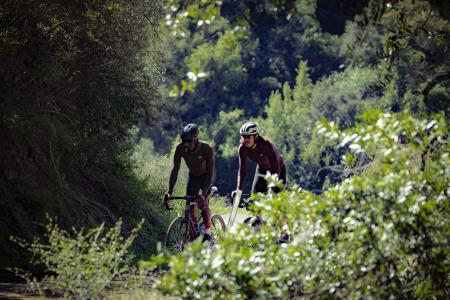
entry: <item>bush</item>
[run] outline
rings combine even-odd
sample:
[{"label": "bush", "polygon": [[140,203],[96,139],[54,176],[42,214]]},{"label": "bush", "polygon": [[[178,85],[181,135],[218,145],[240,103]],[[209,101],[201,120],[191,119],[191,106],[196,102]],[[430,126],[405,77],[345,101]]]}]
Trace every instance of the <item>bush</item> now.
[{"label": "bush", "polygon": [[135,227],[127,239],[121,236],[122,221],[118,221],[114,227],[107,229],[104,224],[86,231],[73,229],[73,234],[59,228],[53,219],[49,218],[49,222],[45,228],[45,242],[36,237],[31,244],[15,239],[20,245],[30,251],[32,255],[32,263],[43,265],[47,272],[55,275],[46,275],[40,283],[34,278],[31,287],[40,292],[44,288],[50,287],[51,289],[62,290],[65,298],[74,299],[100,299],[106,287],[111,283],[114,278],[123,274],[130,270],[130,263],[132,256],[128,255],[128,250],[142,225],[143,221]]},{"label": "bush", "polygon": [[[350,149],[342,159],[348,168],[354,168],[359,156],[365,154],[371,161],[352,176],[318,196],[294,186],[278,194],[258,195],[253,210],[268,222],[258,232],[243,225],[227,233],[214,250],[194,242],[179,256],[166,257],[161,253],[146,266],[169,266],[156,285],[163,293],[189,298],[237,299],[260,298],[341,298],[347,299],[426,298],[449,298],[450,266],[448,233],[450,229],[448,198],[450,194],[450,149],[447,139],[448,125],[443,116],[436,116],[433,120],[417,119],[408,113],[392,115],[374,111],[362,115],[361,124],[343,133],[332,123],[319,124],[319,133],[339,142],[339,147]],[[274,242],[284,232],[290,232],[293,236],[291,243],[278,245]]]}]

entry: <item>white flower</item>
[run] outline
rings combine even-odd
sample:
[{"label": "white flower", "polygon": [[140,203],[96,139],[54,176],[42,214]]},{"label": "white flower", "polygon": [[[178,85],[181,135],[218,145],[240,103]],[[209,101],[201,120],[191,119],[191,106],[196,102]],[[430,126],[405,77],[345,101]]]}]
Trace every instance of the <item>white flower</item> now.
[{"label": "white flower", "polygon": [[384,124],[384,120],[383,119],[379,119],[376,123],[376,124],[379,128],[383,128]]},{"label": "white flower", "polygon": [[359,136],[355,133],[350,136],[345,136],[343,140],[340,144],[339,147],[343,147],[344,146],[350,142],[354,140]]},{"label": "white flower", "polygon": [[352,144],[348,147],[352,150],[356,150],[356,151],[361,149],[361,146],[358,144]]},{"label": "white flower", "polygon": [[433,120],[427,124],[426,129],[428,130],[434,127],[437,123],[435,120]]},{"label": "white flower", "polygon": [[188,72],[187,75],[187,77],[191,80],[195,82],[197,79],[197,75],[192,72]]},{"label": "white flower", "polygon": [[388,156],[392,151],[392,148],[388,148],[390,149],[386,149],[384,152],[384,156]]}]

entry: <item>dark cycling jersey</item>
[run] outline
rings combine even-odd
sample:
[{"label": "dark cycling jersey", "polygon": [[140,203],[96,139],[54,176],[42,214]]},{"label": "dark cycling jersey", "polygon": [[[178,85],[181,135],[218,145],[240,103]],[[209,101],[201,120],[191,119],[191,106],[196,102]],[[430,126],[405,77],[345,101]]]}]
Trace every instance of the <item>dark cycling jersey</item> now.
[{"label": "dark cycling jersey", "polygon": [[181,143],[177,145],[174,156],[174,163],[169,182],[169,194],[171,194],[176,183],[181,162],[181,158],[183,158],[187,165],[190,173],[196,177],[205,176],[202,187],[201,186],[203,193],[208,189],[211,184],[212,180],[214,164],[213,151],[211,147],[206,143],[200,140],[198,144],[194,151],[188,151],[185,146]]},{"label": "dark cycling jersey", "polygon": [[247,158],[253,161],[258,165],[260,169],[268,171],[272,174],[277,174],[280,176],[282,168],[284,164],[283,158],[281,154],[274,144],[260,137],[256,141],[256,145],[254,149],[248,148],[241,144],[239,148],[239,166],[237,188],[242,190],[243,183],[245,179],[247,168]]}]

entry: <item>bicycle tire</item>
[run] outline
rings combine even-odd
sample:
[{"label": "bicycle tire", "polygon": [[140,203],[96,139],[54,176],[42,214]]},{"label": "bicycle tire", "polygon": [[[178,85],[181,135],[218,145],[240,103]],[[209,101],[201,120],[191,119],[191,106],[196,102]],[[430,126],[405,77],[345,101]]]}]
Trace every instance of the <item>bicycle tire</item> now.
[{"label": "bicycle tire", "polygon": [[224,221],[221,215],[216,214],[211,217],[211,234],[214,240],[216,240],[216,241],[221,239],[225,230],[226,230],[226,226]]},{"label": "bicycle tire", "polygon": [[174,253],[182,252],[188,242],[192,241],[196,236],[192,233],[187,220],[183,217],[176,217],[171,223],[168,228],[165,241],[165,247],[169,252]]}]

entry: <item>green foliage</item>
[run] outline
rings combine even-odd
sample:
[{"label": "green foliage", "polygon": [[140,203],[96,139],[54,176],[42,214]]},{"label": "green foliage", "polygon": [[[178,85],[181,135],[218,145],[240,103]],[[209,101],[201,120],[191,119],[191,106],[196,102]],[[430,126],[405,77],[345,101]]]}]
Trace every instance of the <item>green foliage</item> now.
[{"label": "green foliage", "polygon": [[0,150],[0,187],[2,198],[0,220],[4,225],[0,230],[0,262],[2,267],[13,262],[19,264],[20,260],[14,256],[8,237],[13,234],[31,237],[38,233],[35,223],[43,221],[46,213],[59,216],[65,228],[75,224],[91,225],[106,222],[114,223],[119,215],[139,219],[143,209],[134,197],[143,188],[132,174],[129,157],[133,143],[129,129],[144,117],[149,121],[161,106],[157,88],[163,69],[156,30],[162,14],[162,4],[158,1],[74,1],[62,3],[58,1],[6,1],[0,2],[0,100],[1,104],[0,135],[2,146]]},{"label": "green foliage", "polygon": [[[148,139],[141,139],[139,143],[136,146],[133,155],[136,162],[136,167],[135,171],[140,179],[145,180],[147,186],[155,196],[161,197],[167,189],[168,182],[170,175],[170,166],[172,162],[170,157],[156,154],[154,148],[152,141]],[[183,178],[180,182],[184,183]]]},{"label": "green foliage", "polygon": [[36,237],[31,244],[15,239],[24,248],[32,254],[32,263],[44,266],[46,271],[56,275],[46,275],[39,283],[35,277],[31,283],[31,288],[41,292],[44,288],[61,289],[64,293],[64,298],[73,299],[103,299],[105,289],[110,285],[113,279],[130,271],[130,263],[132,258],[129,254],[129,249],[143,224],[143,220],[133,229],[127,239],[121,236],[122,221],[118,221],[114,227],[107,229],[103,223],[99,227],[86,230],[77,230],[73,228],[73,234],[60,228],[54,219],[48,218],[49,222],[45,228],[44,240]]},{"label": "green foliage", "polygon": [[[356,18],[354,22],[349,22],[343,38],[342,51],[346,53],[347,63],[361,65],[378,65],[385,68],[385,75],[373,87],[378,90],[382,90],[391,84],[395,85],[397,94],[401,98],[409,91],[413,91],[416,97],[409,97],[405,100],[413,100],[403,103],[394,102],[390,105],[395,111],[408,106],[416,111],[422,111],[423,108],[414,105],[418,98],[428,112],[433,111],[448,110],[448,100],[446,106],[442,101],[448,98],[448,81],[450,77],[449,53],[450,21],[443,11],[445,6],[442,1],[414,1],[410,0],[392,1],[370,1],[364,13]],[[433,93],[438,93],[439,97],[432,97]],[[441,88],[440,93],[436,88]]]},{"label": "green foliage", "polygon": [[370,89],[370,85],[374,83],[377,79],[378,71],[372,68],[347,68],[341,72],[337,72],[323,79],[315,85],[311,101],[314,102],[316,109],[320,112],[321,116],[331,120],[335,120],[341,128],[351,127],[355,121],[357,116],[367,109],[372,108],[377,105],[375,96]]},{"label": "green foliage", "polygon": [[294,171],[300,160],[300,155],[306,143],[309,139],[309,135],[313,127],[314,121],[318,114],[311,102],[311,94],[313,85],[309,77],[306,62],[301,62],[298,69],[298,74],[296,78],[296,84],[292,90],[287,83],[284,84],[282,94],[279,92],[272,93],[265,111],[268,117],[260,121],[263,135],[268,136],[277,146],[283,155],[290,177],[298,178],[298,174]]},{"label": "green foliage", "polygon": [[239,131],[240,127],[243,122],[243,110],[237,109],[227,113],[223,111],[219,113],[219,117],[216,123],[212,127],[210,131],[214,139],[214,144],[216,151],[216,155],[226,158],[232,158],[236,157],[237,153],[237,146],[239,142],[240,136]]},{"label": "green foliage", "polygon": [[[450,149],[447,135],[449,128],[443,115],[437,115],[430,119],[417,119],[407,112],[396,115],[372,111],[364,114],[357,126],[342,132],[334,122],[323,122],[319,127],[320,134],[350,149],[349,156],[368,155],[372,160],[359,174],[331,187],[319,196],[295,187],[277,194],[257,195],[253,211],[267,221],[258,231],[244,225],[232,228],[213,249],[194,242],[184,253],[171,257],[157,256],[147,267],[168,264],[168,269],[158,281],[157,288],[167,294],[188,298],[244,299],[255,298],[336,298],[354,299],[407,298],[447,298],[449,289],[448,275],[450,270],[448,241],[450,208],[448,204],[450,173]],[[281,234],[287,232],[292,235],[292,243],[279,245],[274,242]],[[348,168],[354,168],[355,159],[346,159]]]},{"label": "green foliage", "polygon": [[377,70],[366,68],[348,68],[341,72],[333,74],[314,84],[310,80],[306,62],[301,62],[297,71],[296,83],[292,90],[286,82],[281,92],[274,92],[269,99],[268,105],[265,109],[266,119],[259,119],[263,133],[271,138],[283,154],[290,180],[299,184],[304,188],[311,190],[320,190],[326,176],[333,176],[332,183],[340,179],[341,172],[331,174],[340,168],[334,168],[333,164],[339,164],[339,153],[335,151],[320,137],[314,134],[314,123],[324,117],[337,121],[341,128],[351,127],[355,120],[357,115],[361,113],[367,108],[375,105],[375,99],[370,91],[370,85],[377,80]]},{"label": "green foliage", "polygon": [[217,39],[217,43],[214,45],[207,43],[200,45],[192,50],[192,54],[187,60],[187,66],[191,69],[205,70],[212,62],[216,62],[218,70],[219,69],[229,68],[228,72],[242,71],[241,60],[241,48],[239,35],[231,31],[225,31],[222,35],[219,31]]},{"label": "green foliage", "polygon": [[[378,79],[379,71],[375,68],[348,68],[339,73],[335,73],[313,84],[309,76],[307,62],[300,62],[297,71],[296,83],[292,89],[288,83],[284,84],[282,91],[274,91],[269,98],[268,104],[265,108],[265,117],[256,119],[260,125],[262,134],[268,137],[277,145],[283,155],[287,168],[289,180],[298,184],[307,190],[321,191],[323,183],[327,177],[334,183],[342,179],[343,171],[340,162],[340,151],[334,149],[321,137],[314,133],[314,123],[324,117],[337,122],[342,129],[353,125],[356,120],[356,116],[369,107],[382,106],[387,102],[393,101],[392,95],[386,94],[381,103],[376,103],[376,98],[370,87]],[[211,127],[210,131],[214,137],[218,158],[238,159],[236,149],[239,140],[238,127],[246,120],[241,117],[243,113],[239,110],[235,110],[228,113],[220,112],[218,122]]]},{"label": "green foliage", "polygon": [[[435,1],[373,1],[353,3],[358,9],[349,8],[351,1],[343,1],[338,8],[349,18],[358,11],[353,21],[348,22],[344,33],[340,37],[326,33],[320,28],[323,23],[330,30],[331,21],[323,22],[331,8],[339,5],[314,0],[282,1],[194,1],[187,3],[175,0],[168,3],[171,13],[166,16],[167,43],[180,50],[170,55],[166,91],[177,98],[170,103],[174,113],[157,126],[173,133],[179,123],[192,121],[213,127],[220,113],[242,109],[244,118],[261,120],[266,135],[270,136],[281,149],[287,162],[289,177],[307,189],[318,190],[327,176],[334,183],[342,178],[341,166],[335,167],[341,153],[334,153],[319,140],[312,142],[312,124],[323,117],[337,121],[342,128],[352,127],[357,116],[366,109],[375,107],[397,112],[406,108],[415,112],[448,110],[448,46],[449,22],[445,15],[443,5]],[[297,83],[299,74],[296,69],[301,61],[308,64],[306,87]],[[218,150],[217,163],[225,168],[232,167],[228,149],[224,157]],[[302,91],[302,96],[290,95],[292,90]],[[212,129],[207,133],[218,141],[214,134],[216,129]],[[300,107],[291,104],[299,101],[305,104]],[[231,143],[221,147],[232,150]],[[314,157],[319,161],[308,160]],[[223,183],[227,179],[219,178]]]},{"label": "green foliage", "polygon": [[[132,167],[132,182],[136,182],[134,190],[129,192],[130,198],[122,200],[123,214],[129,216],[130,222],[137,222],[130,216],[135,216],[144,217],[146,221],[142,226],[141,233],[137,238],[134,244],[133,250],[133,254],[139,257],[148,257],[149,253],[155,253],[158,241],[163,240],[168,226],[170,222],[171,215],[163,208],[162,203],[163,195],[167,190],[170,173],[170,166],[172,162],[170,157],[157,154],[154,150],[153,143],[147,139],[141,139],[135,147],[131,157]],[[179,179],[177,184],[178,192],[186,181],[183,175],[186,171],[183,169],[180,173]]]},{"label": "green foliage", "polygon": [[[178,129],[179,123],[194,122],[209,125],[215,123],[221,111],[227,112],[242,108],[246,117],[255,117],[262,113],[271,92],[282,87],[283,82],[294,83],[296,74],[295,70],[300,60],[309,61],[314,80],[337,67],[337,49],[338,41],[335,37],[322,33],[315,17],[316,0],[280,1],[219,1],[193,1],[189,2],[174,0],[167,3],[168,12],[162,25],[164,33],[164,42],[168,47],[178,50],[167,55],[168,66],[167,79],[162,88],[163,96],[172,97],[169,106],[173,113],[159,122],[160,132],[149,133],[148,137],[159,140],[165,138],[167,130],[173,136]],[[163,142],[156,150],[160,151],[169,151]],[[227,158],[218,156],[218,161]]]}]

